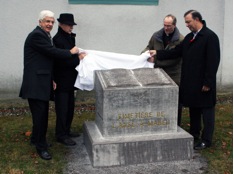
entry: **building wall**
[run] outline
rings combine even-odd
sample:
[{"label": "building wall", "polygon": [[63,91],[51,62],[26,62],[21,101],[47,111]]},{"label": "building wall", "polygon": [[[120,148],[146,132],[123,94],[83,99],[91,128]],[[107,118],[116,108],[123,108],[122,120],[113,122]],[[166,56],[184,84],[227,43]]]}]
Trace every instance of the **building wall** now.
[{"label": "building wall", "polygon": [[[217,81],[220,88],[231,87],[233,82],[233,65],[232,61],[233,55],[233,43],[232,41],[233,37],[232,10],[233,4],[232,0],[216,0],[210,1],[198,0],[194,1],[182,0],[159,0],[159,6],[127,5],[80,5],[68,4],[68,0],[42,0],[38,1],[20,0],[12,0],[10,1],[5,1],[0,12],[1,43],[0,52],[0,93],[13,92],[18,93],[21,84],[23,69],[23,47],[25,39],[29,33],[38,25],[38,15],[41,10],[47,9],[53,11],[58,19],[60,13],[68,12],[73,14],[78,25],[74,27],[74,31],[77,35],[77,46],[84,49],[89,49],[138,55],[144,49],[153,33],[162,28],[164,16],[170,13],[175,15],[178,21],[177,26],[184,36],[191,31],[185,26],[183,15],[186,11],[192,9],[200,11],[208,26],[219,36],[221,47],[221,62],[218,73]],[[52,35],[56,33],[58,23],[55,23]]]}]

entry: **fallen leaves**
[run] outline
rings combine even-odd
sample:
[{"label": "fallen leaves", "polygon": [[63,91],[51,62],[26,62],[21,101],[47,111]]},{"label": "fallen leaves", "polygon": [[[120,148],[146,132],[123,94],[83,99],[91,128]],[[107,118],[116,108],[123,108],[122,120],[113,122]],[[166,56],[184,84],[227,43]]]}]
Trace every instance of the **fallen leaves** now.
[{"label": "fallen leaves", "polygon": [[33,158],[37,158],[38,156],[38,154],[36,153],[31,153],[30,157]]},{"label": "fallen leaves", "polygon": [[227,143],[223,141],[222,142],[222,149],[225,149],[227,145]]},{"label": "fallen leaves", "polygon": [[26,133],[25,131],[25,136],[30,137],[32,132],[31,131],[27,131]]},{"label": "fallen leaves", "polygon": [[24,174],[24,171],[22,171],[19,169],[10,169],[9,172],[9,174]]}]

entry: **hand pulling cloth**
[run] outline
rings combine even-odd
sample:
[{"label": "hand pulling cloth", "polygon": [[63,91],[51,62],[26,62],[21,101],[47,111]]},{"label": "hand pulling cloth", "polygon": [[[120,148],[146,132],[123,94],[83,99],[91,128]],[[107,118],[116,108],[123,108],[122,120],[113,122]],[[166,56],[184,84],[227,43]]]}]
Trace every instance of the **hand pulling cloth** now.
[{"label": "hand pulling cloth", "polygon": [[149,68],[153,68],[154,64],[147,61],[147,60],[150,56],[149,52],[147,50],[146,52],[139,55],[120,54],[120,53],[107,52],[92,50],[82,50],[79,52],[85,52],[87,55],[81,60],[79,65],[76,68],[77,72],[78,70],[78,75],[74,86],[82,90],[86,90],[90,91],[93,90],[94,86],[94,71],[97,70],[104,70],[120,68],[126,69]]}]

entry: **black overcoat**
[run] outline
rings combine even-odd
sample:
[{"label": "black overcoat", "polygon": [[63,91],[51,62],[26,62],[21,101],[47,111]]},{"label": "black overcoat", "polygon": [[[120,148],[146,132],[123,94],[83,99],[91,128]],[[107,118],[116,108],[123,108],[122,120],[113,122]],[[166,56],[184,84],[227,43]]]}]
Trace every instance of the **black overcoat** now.
[{"label": "black overcoat", "polygon": [[52,90],[53,60],[54,58],[63,59],[71,59],[72,56],[69,50],[58,49],[53,46],[52,42],[47,33],[38,26],[27,36],[24,46],[24,62],[23,79],[21,88],[19,96],[25,99],[29,98],[41,100],[45,101],[49,101],[53,95],[52,94],[53,88]]},{"label": "black overcoat", "polygon": [[[193,107],[211,107],[215,105],[216,101],[216,75],[218,68],[220,60],[220,51],[219,40],[217,36],[213,31],[206,27],[205,21],[203,21],[203,27],[197,35],[196,34],[195,40],[192,40],[193,36],[192,32],[187,35],[186,36],[181,44],[177,46],[174,50],[165,52],[161,51],[157,51],[157,58],[161,59],[174,58],[179,55],[183,56],[182,57],[182,61],[181,80],[179,94],[180,101],[184,106]],[[210,87],[211,90],[208,92],[202,92],[201,90],[203,85]]]},{"label": "black overcoat", "polygon": [[[67,60],[61,59],[55,59],[54,62],[54,81],[55,81],[57,85],[57,89],[56,90],[65,92],[70,91],[75,89],[74,85],[77,77],[78,72],[75,69],[76,67],[79,63],[79,59],[77,54],[75,55],[73,55],[71,59]],[[75,36],[77,36],[73,33],[69,34],[65,32],[64,32],[59,26],[58,31],[54,37],[53,38],[54,43],[57,48],[66,49],[70,49],[74,47],[75,45]]]}]

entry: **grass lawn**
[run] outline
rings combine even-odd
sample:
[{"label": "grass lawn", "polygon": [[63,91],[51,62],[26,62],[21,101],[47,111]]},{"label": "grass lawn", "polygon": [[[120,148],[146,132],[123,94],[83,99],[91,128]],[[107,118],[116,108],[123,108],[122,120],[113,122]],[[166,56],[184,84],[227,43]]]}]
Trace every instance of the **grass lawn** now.
[{"label": "grass lawn", "polygon": [[[54,110],[53,103],[51,103],[49,118],[49,122],[47,134],[48,142],[52,143],[52,147],[48,150],[52,153],[52,160],[47,161],[42,159],[38,156],[34,147],[30,145],[30,138],[27,134],[31,132],[32,120],[30,113],[28,109],[27,103],[22,102],[22,100],[15,101],[0,101],[0,154],[1,152],[0,161],[0,174],[58,174],[62,173],[63,169],[66,164],[66,158],[64,158],[68,152],[69,148],[68,148],[61,144],[57,143],[54,135],[55,121],[55,115]],[[79,104],[77,105],[73,125],[73,130],[76,132],[82,132],[82,126],[84,121],[93,120],[94,118],[94,104]]]},{"label": "grass lawn", "polygon": [[[207,173],[212,174],[232,174],[233,172],[233,105],[232,103],[228,103],[220,104],[220,103],[216,105],[216,117],[215,130],[213,138],[213,143],[211,147],[207,149],[201,151],[202,156],[204,156],[208,161],[208,169]],[[183,114],[182,126],[181,127],[186,130],[189,131],[189,118],[188,109],[184,109]]]},{"label": "grass lawn", "polygon": [[[51,103],[50,108],[49,123],[47,137],[48,135],[48,141],[54,145],[49,149],[52,154],[52,160],[48,161],[42,160],[37,154],[34,147],[30,146],[29,143],[30,136],[27,135],[31,130],[31,116],[26,102],[22,100],[0,100],[0,154],[1,152],[0,161],[0,174],[34,174],[38,173],[49,174],[55,174],[62,173],[63,169],[66,164],[66,159],[64,158],[69,149],[56,142],[54,135],[55,121],[54,105]],[[218,97],[218,103],[216,107],[216,124],[214,138],[212,147],[201,151],[201,153],[208,161],[209,167],[206,173],[230,174],[233,173],[233,113],[232,94],[230,95],[223,95]],[[75,116],[73,122],[73,130],[76,131],[82,132],[82,126],[85,121],[94,119],[95,115],[94,111],[95,109],[93,101],[87,101],[83,102],[79,101],[76,104]],[[189,129],[189,118],[188,109],[183,109],[182,124],[182,128],[188,131]]]}]

